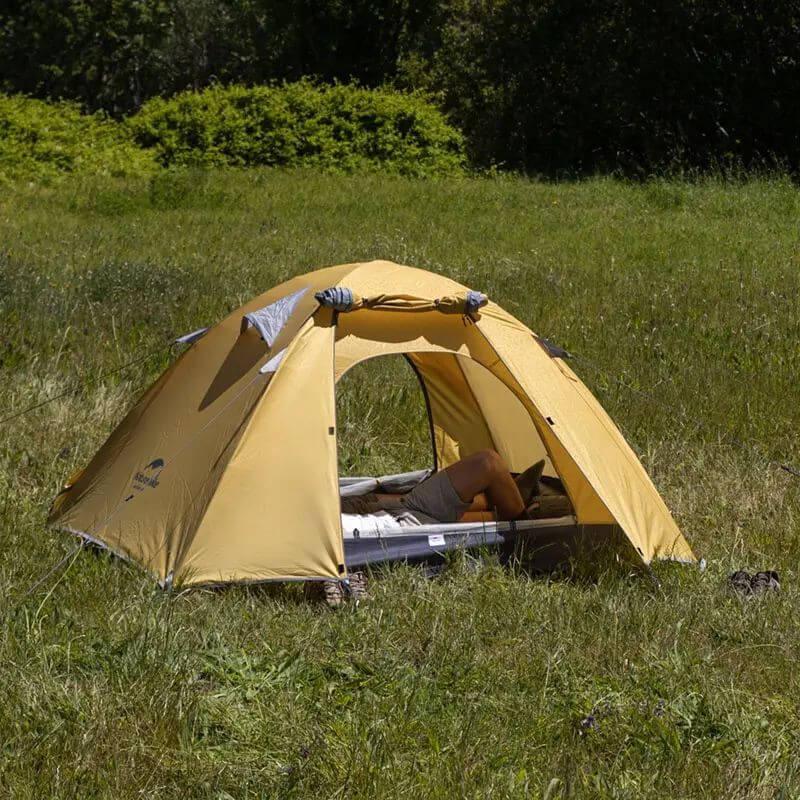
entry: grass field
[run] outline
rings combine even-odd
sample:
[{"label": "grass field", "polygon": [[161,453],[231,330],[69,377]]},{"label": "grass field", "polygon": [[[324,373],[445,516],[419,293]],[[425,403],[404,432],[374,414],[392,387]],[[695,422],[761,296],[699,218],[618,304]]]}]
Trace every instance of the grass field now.
[{"label": "grass field", "polygon": [[[800,462],[800,227],[800,193],[789,181],[625,184],[604,179],[556,186],[513,179],[464,179],[436,182],[254,171],[246,173],[163,173],[152,182],[72,181],[49,187],[4,188],[0,197],[0,417],[58,392],[74,392],[0,428],[0,691],[0,795],[17,798],[266,797],[408,798],[641,797],[790,798],[800,795],[799,569],[800,480],[768,465],[767,458]],[[133,567],[85,551],[24,598],[24,590],[74,546],[69,536],[44,528],[46,510],[64,478],[87,460],[135,398],[169,361],[167,350],[107,379],[97,377],[158,347],[169,338],[213,322],[246,299],[286,278],[323,265],[382,257],[445,273],[490,295],[533,328],[584,357],[574,365],[632,441],[698,555],[708,559],[708,569],[657,565],[654,580],[605,567],[587,578],[536,580],[491,565],[472,572],[458,559],[434,582],[403,566],[375,578],[372,602],[336,613],[305,600],[300,585],[165,594]],[[344,380],[339,400],[342,470],[371,473],[427,465],[430,457],[421,399],[408,372],[389,360],[360,368]],[[782,593],[742,603],[725,586],[730,570],[778,568]]]}]

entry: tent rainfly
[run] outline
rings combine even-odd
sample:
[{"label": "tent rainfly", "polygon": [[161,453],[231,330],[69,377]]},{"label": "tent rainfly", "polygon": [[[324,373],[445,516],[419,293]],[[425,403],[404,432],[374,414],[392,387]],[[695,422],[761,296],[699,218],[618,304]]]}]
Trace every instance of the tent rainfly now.
[{"label": "tent rainfly", "polygon": [[275,580],[343,578],[348,568],[340,508],[335,405],[336,382],[357,363],[383,355],[404,354],[419,377],[428,407],[436,470],[482,448],[495,448],[515,472],[545,458],[549,473],[561,479],[573,508],[576,529],[622,533],[644,563],[657,559],[694,560],[694,556],[640,462],[608,415],[563,360],[564,352],[546,342],[493,302],[444,276],[384,261],[332,266],[294,278],[247,303],[218,324],[183,338],[189,347],[143,395],[84,470],[73,476],[53,503],[49,522],[142,565],[164,586]]}]

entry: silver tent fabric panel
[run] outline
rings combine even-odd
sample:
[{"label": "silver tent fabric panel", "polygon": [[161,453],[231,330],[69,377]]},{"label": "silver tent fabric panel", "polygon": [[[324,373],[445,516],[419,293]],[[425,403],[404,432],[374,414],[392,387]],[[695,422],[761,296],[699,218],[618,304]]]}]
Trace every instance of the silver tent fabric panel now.
[{"label": "silver tent fabric panel", "polygon": [[259,371],[261,374],[272,373],[276,372],[282,361],[288,348],[283,348],[265,364],[261,367]]},{"label": "silver tent fabric panel", "polygon": [[173,344],[191,344],[200,339],[209,329],[209,327],[202,327],[184,335],[174,339]]},{"label": "silver tent fabric panel", "polygon": [[308,290],[303,288],[262,308],[244,315],[242,323],[242,331],[246,330],[249,325],[257,329],[262,339],[271,347],[282,329],[292,314],[300,299]]},{"label": "silver tent fabric panel", "polygon": [[574,516],[569,515],[556,518],[547,518],[534,520],[440,523],[409,525],[398,525],[394,528],[385,529],[380,532],[374,530],[357,535],[345,533],[345,538],[363,538],[382,539],[405,538],[439,538],[444,535],[491,534],[502,534],[520,532],[529,533],[548,528],[576,526],[576,520]]}]

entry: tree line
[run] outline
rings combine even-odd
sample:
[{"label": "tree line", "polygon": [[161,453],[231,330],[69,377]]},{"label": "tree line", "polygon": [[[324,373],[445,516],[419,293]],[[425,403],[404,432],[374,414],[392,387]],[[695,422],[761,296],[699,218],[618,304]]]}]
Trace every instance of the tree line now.
[{"label": "tree line", "polygon": [[464,133],[472,164],[558,175],[610,170],[636,174],[669,168],[781,167],[798,170],[800,159],[800,0],[648,0],[384,0],[7,0],[0,12],[0,89],[41,98],[77,100],[89,111],[101,109],[117,117],[131,113],[150,98],[215,84],[241,83],[256,85],[302,78],[422,91],[432,97]]}]

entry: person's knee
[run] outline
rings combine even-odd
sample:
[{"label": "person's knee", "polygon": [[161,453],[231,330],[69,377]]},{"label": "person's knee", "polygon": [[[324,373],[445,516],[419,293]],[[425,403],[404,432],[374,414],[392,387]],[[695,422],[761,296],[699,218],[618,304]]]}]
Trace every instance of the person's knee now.
[{"label": "person's knee", "polygon": [[494,477],[502,473],[507,471],[506,465],[500,455],[494,449],[485,449],[476,454],[482,472],[489,477]]}]

